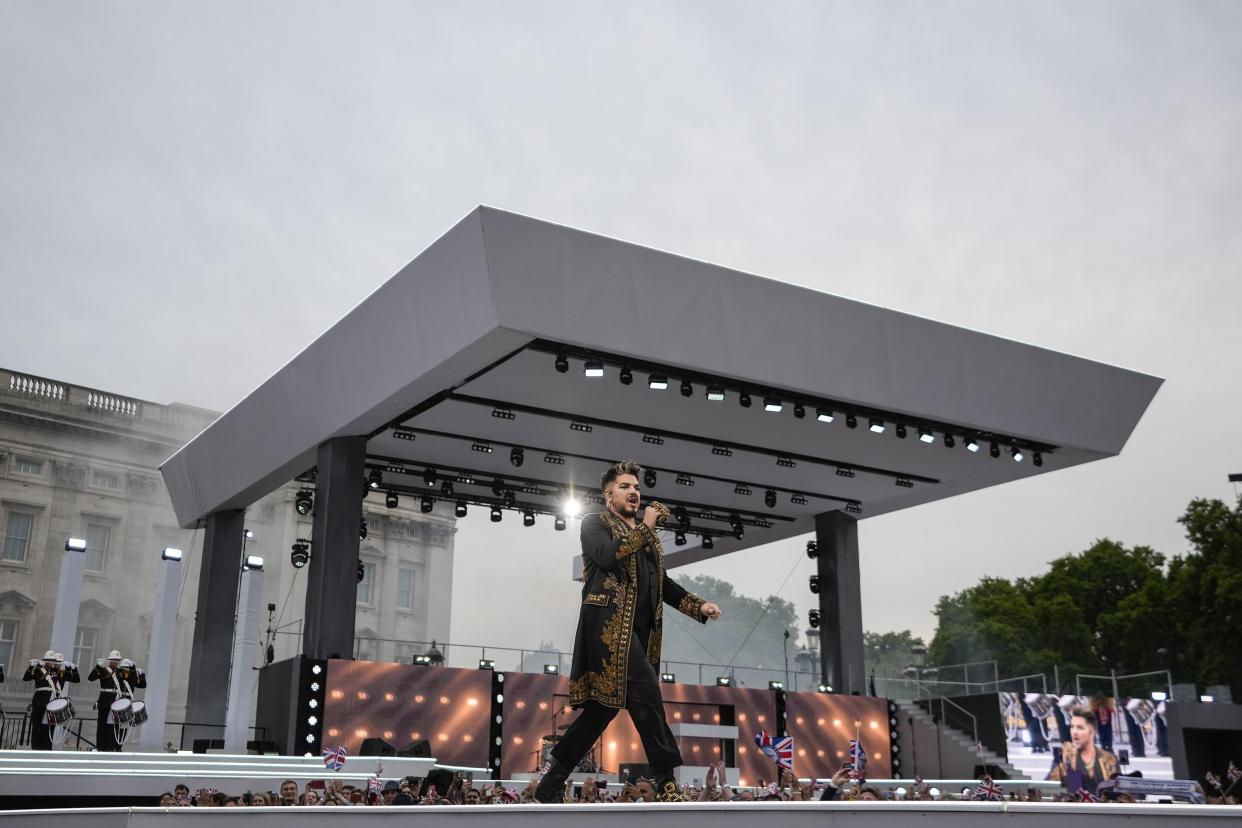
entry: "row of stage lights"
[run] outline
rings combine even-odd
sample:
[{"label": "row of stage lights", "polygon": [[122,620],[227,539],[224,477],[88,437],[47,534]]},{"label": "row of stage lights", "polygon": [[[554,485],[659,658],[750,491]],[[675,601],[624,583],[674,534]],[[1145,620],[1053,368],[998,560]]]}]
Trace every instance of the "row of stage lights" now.
[{"label": "row of stage lights", "polygon": [[[966,450],[978,454],[984,442],[990,442],[989,453],[992,458],[1001,457],[1002,447],[999,441],[989,441],[969,435],[958,435],[945,429],[942,439],[945,448],[954,448],[960,438]],[[727,397],[725,385],[717,383],[706,383],[704,390],[705,399],[712,402],[725,402]],[[601,379],[605,374],[604,362],[595,358],[584,361],[584,377]],[[781,413],[786,407],[786,401],[776,395],[762,395],[763,410],[768,413]],[[815,418],[820,422],[830,424],[838,418],[838,411],[828,406],[814,405]],[[648,375],[648,388],[662,392],[670,387],[668,374],[652,373]],[[867,416],[866,420],[869,432],[879,435],[888,431],[888,424],[883,418]],[[1026,458],[1026,452],[1015,443],[1004,450],[1014,462],[1022,463]],[[936,435],[932,429],[915,427],[920,443],[929,444],[936,442]],[[622,365],[617,376],[622,385],[631,385],[634,380],[633,372],[627,365]],[[554,365],[558,373],[566,373],[570,370],[567,354],[557,353]],[[737,391],[738,404],[744,408],[750,408],[755,403],[748,390]],[[804,419],[809,409],[805,403],[796,401],[791,405],[794,418]],[[681,379],[680,394],[687,398],[694,395],[694,383],[689,379]],[[898,439],[906,439],[910,431],[904,423],[898,421],[893,424],[894,433]],[[859,416],[852,412],[844,411],[847,428],[856,429],[859,423]],[[1038,467],[1043,465],[1042,450],[1033,450],[1031,454],[1032,463]]]}]

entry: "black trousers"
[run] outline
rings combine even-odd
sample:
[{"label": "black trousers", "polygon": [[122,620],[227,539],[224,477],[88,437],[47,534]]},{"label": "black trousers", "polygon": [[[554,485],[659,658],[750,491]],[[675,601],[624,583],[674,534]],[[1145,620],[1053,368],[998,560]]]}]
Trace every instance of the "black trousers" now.
[{"label": "black trousers", "polygon": [[113,725],[107,723],[107,718],[110,712],[111,706],[117,699],[117,695],[101,693],[98,698],[97,707],[96,749],[101,752],[121,752],[121,746],[117,743]]},{"label": "black trousers", "polygon": [[50,693],[45,692],[36,694],[31,704],[30,723],[30,742],[32,750],[52,750],[52,728],[43,722]]},{"label": "black trousers", "polygon": [[[642,642],[648,636],[636,634],[632,636],[627,677],[626,708],[640,737],[648,763],[656,776],[671,774],[673,769],[684,764],[677,743],[667,724],[657,676],[648,660]],[[573,768],[595,743],[620,711],[589,700],[582,707],[581,712],[552,750],[552,756],[561,765]]]}]

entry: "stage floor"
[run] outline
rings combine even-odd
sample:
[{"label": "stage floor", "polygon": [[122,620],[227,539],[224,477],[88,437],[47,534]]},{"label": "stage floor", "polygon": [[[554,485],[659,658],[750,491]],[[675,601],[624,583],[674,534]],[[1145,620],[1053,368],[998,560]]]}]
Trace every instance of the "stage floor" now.
[{"label": "stage floor", "polygon": [[0,828],[148,828],[217,819],[273,828],[338,828],[341,820],[385,826],[407,825],[414,818],[425,828],[490,828],[502,820],[509,826],[580,826],[586,819],[598,828],[627,828],[640,818],[644,825],[686,828],[738,828],[777,819],[783,828],[946,828],[995,825],[999,819],[1018,826],[1117,828],[1155,828],[1169,824],[1222,826],[1242,815],[1238,807],[1198,805],[1128,805],[1104,804],[920,802],[857,802],[847,803],[719,803],[576,805],[450,806],[345,808],[115,809],[20,811],[0,812]]}]

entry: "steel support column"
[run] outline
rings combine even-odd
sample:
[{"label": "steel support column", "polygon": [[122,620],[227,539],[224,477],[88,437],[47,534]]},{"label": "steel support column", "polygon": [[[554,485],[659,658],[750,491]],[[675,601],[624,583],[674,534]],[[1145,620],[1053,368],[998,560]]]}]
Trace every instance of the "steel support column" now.
[{"label": "steel support column", "polygon": [[818,549],[821,675],[823,682],[839,693],[866,693],[861,605],[857,521],[843,512],[835,511],[817,515],[815,524]]},{"label": "steel support column", "polygon": [[360,436],[331,439],[318,447],[316,487],[311,555],[306,588],[302,650],[303,656],[319,659],[352,657],[355,626],[357,571],[362,513],[366,439]]},{"label": "steel support column", "polygon": [[230,672],[234,624],[243,550],[244,509],[215,512],[207,517],[198,587],[196,613],[187,692],[185,737],[187,749],[195,738],[219,739],[223,737]]}]

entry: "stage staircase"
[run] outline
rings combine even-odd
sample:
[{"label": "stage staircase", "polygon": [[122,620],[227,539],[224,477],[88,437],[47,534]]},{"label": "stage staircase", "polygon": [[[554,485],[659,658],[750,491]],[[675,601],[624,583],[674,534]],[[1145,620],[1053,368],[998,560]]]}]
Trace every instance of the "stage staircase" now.
[{"label": "stage staircase", "polygon": [[[986,765],[993,776],[1014,780],[1031,778],[1012,765],[1004,758],[985,747],[980,751],[976,749],[976,739],[971,735],[951,725],[946,721],[950,716],[932,716],[912,699],[894,701],[903,720],[913,720],[913,725],[925,732],[936,732],[938,740],[938,762],[937,775],[945,776],[944,767],[950,765],[969,768],[982,764]],[[941,699],[932,699],[931,710],[938,712],[937,706],[941,704]],[[963,721],[971,715],[962,709]],[[954,704],[946,699],[948,705]]]}]

